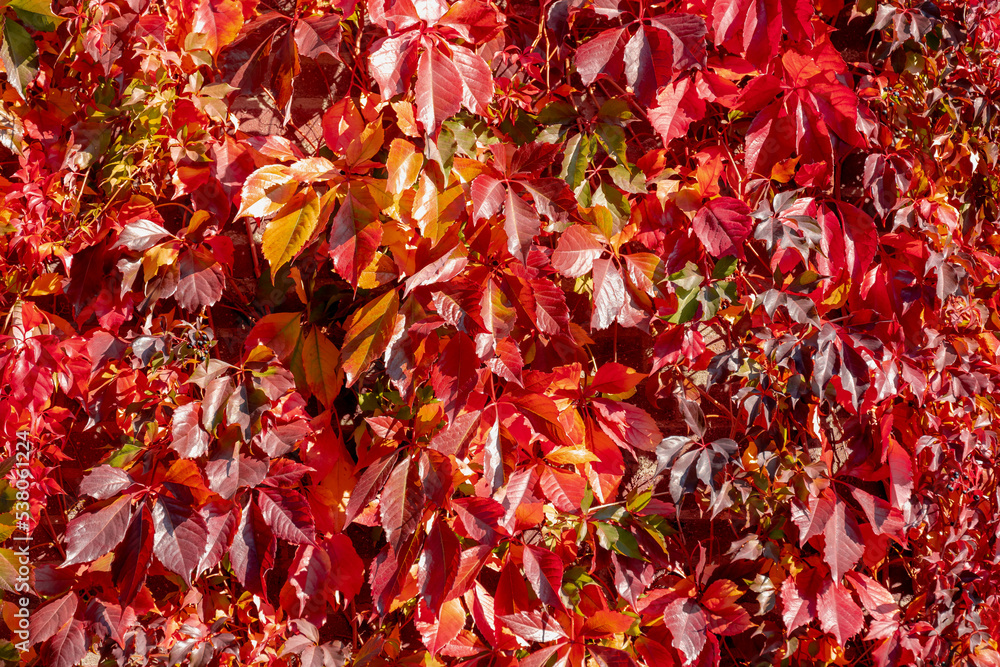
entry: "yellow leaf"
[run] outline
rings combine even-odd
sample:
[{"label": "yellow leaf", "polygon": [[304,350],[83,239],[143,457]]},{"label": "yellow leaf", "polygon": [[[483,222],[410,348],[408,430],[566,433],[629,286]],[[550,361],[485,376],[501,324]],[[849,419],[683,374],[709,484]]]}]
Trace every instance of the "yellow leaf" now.
[{"label": "yellow leaf", "polygon": [[423,162],[423,157],[410,142],[397,138],[392,141],[388,158],[387,165],[389,175],[387,185],[389,191],[397,197],[413,185],[419,175]]},{"label": "yellow leaf", "polygon": [[346,323],[346,332],[343,349],[343,367],[348,387],[352,386],[358,377],[386,347],[393,332],[399,301],[397,290],[391,290],[353,313]]},{"label": "yellow leaf", "polygon": [[144,280],[148,282],[157,274],[160,267],[172,265],[177,258],[179,250],[175,245],[169,244],[164,244],[153,247],[146,251],[142,261],[144,272]]},{"label": "yellow leaf", "polygon": [[557,447],[547,454],[545,458],[557,464],[571,464],[576,465],[599,460],[599,458],[584,445],[569,447]]},{"label": "yellow leaf", "polygon": [[268,165],[257,170],[249,176],[241,191],[241,203],[237,218],[248,215],[254,217],[266,217],[277,212],[291,199],[298,187],[298,183],[294,178],[289,168],[283,165]]},{"label": "yellow leaf", "polygon": [[365,268],[359,277],[358,282],[358,287],[364,289],[374,289],[380,286],[390,283],[398,277],[398,272],[395,264],[390,257],[381,251],[377,251],[375,256],[369,266]]},{"label": "yellow leaf", "polygon": [[311,187],[305,191],[294,195],[281,210],[278,216],[269,222],[263,234],[263,254],[270,264],[272,280],[280,268],[294,258],[311,236],[319,219],[320,203],[318,195]]},{"label": "yellow leaf", "polygon": [[62,293],[62,277],[56,273],[44,273],[35,278],[27,292],[27,296],[43,296]]}]

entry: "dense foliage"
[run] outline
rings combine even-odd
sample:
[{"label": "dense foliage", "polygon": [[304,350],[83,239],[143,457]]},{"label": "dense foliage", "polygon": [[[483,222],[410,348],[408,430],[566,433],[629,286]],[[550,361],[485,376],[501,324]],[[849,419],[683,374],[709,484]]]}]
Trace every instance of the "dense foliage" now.
[{"label": "dense foliage", "polygon": [[983,1],[833,0],[507,0],[19,0],[2,0],[0,179],[0,412],[6,481],[0,484],[0,573],[6,627],[17,629],[17,537],[31,533],[31,639],[0,643],[0,658],[26,665],[526,665],[1000,665],[1000,500],[996,466],[1000,344],[997,114],[1000,109],[1000,4]]}]

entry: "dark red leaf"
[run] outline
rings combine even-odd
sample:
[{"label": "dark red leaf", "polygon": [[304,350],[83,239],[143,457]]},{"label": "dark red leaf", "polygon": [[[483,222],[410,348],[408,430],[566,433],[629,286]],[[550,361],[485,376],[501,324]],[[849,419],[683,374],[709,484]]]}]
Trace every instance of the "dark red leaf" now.
[{"label": "dark red leaf", "polygon": [[66,528],[67,534],[66,559],[63,566],[92,561],[114,549],[123,539],[132,517],[131,496],[121,496],[110,504],[96,511],[83,512],[75,517]]}]

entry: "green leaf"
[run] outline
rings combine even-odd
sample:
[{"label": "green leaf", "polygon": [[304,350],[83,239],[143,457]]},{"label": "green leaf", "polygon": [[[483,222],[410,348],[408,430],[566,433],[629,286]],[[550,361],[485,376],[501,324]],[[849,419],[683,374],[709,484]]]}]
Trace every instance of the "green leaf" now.
[{"label": "green leaf", "polygon": [[591,163],[596,153],[596,146],[590,135],[576,134],[567,141],[562,168],[561,176],[569,185],[572,189],[576,189],[586,179],[586,170]]},{"label": "green leaf", "polygon": [[738,259],[736,256],[728,255],[717,260],[713,269],[712,275],[711,277],[716,280],[728,277],[734,273],[737,265]]},{"label": "green leaf", "polygon": [[615,157],[619,164],[626,165],[628,162],[626,155],[626,143],[624,130],[622,127],[605,123],[598,123],[596,127],[596,132],[606,152]]},{"label": "green leaf", "polygon": [[15,11],[20,20],[35,30],[49,32],[54,31],[65,19],[57,16],[52,12],[50,0],[10,0],[6,4]]},{"label": "green leaf", "polygon": [[24,27],[16,22],[5,18],[2,31],[3,40],[0,46],[0,60],[3,64],[9,82],[24,99],[26,87],[34,81],[38,73],[38,53],[36,45]]},{"label": "green leaf", "polygon": [[293,196],[274,219],[269,222],[263,234],[262,250],[271,267],[272,280],[279,269],[295,257],[315,231],[319,219],[320,205],[319,198],[314,189],[310,188]]}]

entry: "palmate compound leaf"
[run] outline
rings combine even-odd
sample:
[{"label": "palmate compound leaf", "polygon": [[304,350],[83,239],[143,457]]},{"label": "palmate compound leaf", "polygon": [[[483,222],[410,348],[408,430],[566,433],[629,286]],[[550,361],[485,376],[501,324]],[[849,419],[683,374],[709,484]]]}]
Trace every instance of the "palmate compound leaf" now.
[{"label": "palmate compound leaf", "polygon": [[319,221],[320,207],[320,199],[314,189],[308,188],[292,196],[274,218],[268,222],[263,234],[262,250],[271,267],[271,277],[273,281],[278,271],[295,257],[312,235]]},{"label": "palmate compound leaf", "polygon": [[399,298],[397,290],[390,290],[354,312],[345,324],[346,332],[342,353],[344,375],[348,387],[352,386],[373,361],[382,354],[393,332],[399,305]]}]

